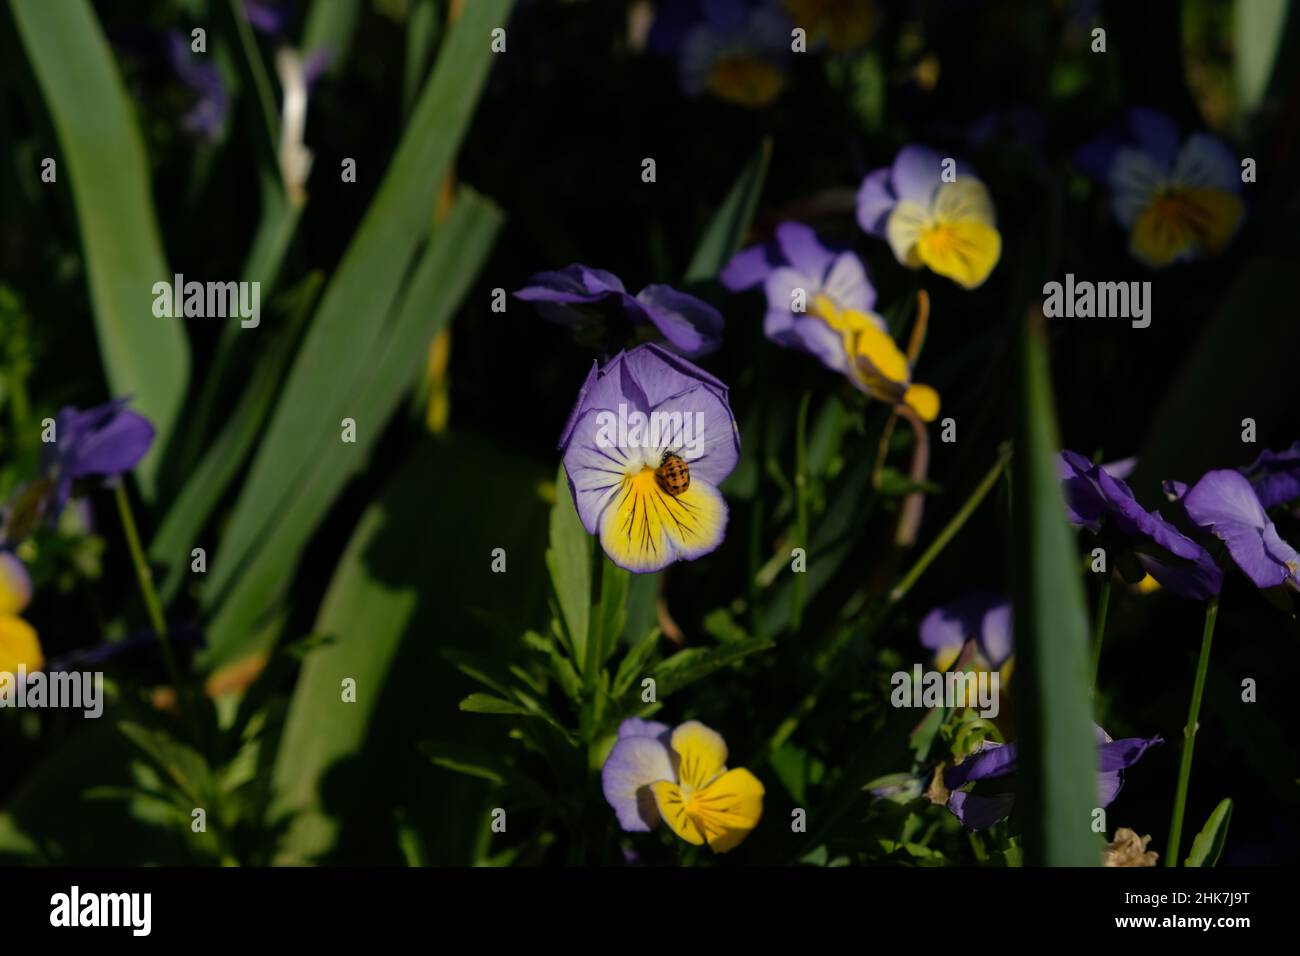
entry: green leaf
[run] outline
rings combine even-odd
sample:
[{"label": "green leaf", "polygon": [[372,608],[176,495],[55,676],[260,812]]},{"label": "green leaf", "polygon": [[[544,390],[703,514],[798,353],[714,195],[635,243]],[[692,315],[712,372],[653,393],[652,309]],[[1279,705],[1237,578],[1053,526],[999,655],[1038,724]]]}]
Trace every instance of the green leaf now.
[{"label": "green leaf", "polygon": [[622,698],[641,675],[646,664],[656,649],[660,635],[659,628],[653,628],[639,641],[628,650],[620,663],[613,680],[611,694],[616,699]]},{"label": "green leaf", "polygon": [[468,712],[486,714],[507,714],[528,715],[532,712],[524,705],[485,693],[476,692],[463,699],[458,706],[460,710]]},{"label": "green leaf", "polygon": [[154,446],[136,470],[143,494],[152,498],[161,450],[170,439],[188,386],[190,360],[188,344],[179,318],[161,318],[153,315],[154,283],[173,281],[161,245],[148,179],[148,165],[133,109],[93,10],[86,0],[52,2],[13,2],[10,8],[48,107],[63,152],[58,182],[71,184],[85,256],[99,347],[112,397],[133,396],[133,407],[150,419],[158,434]]},{"label": "green leaf", "polygon": [[654,668],[649,675],[656,680],[657,697],[662,698],[751,655],[767,650],[775,645],[768,638],[751,638],[746,640],[714,647],[684,649],[667,658]]},{"label": "green leaf", "polygon": [[555,485],[555,500],[550,519],[550,544],[546,554],[546,562],[570,653],[581,670],[586,670],[592,586],[592,536],[588,534],[577,514],[564,469],[560,464]]},{"label": "green leaf", "polygon": [[[295,566],[311,535],[351,476],[362,465],[405,392],[418,375],[428,342],[450,319],[489,252],[501,223],[497,207],[468,190],[463,190],[447,220],[439,228],[419,262],[388,333],[361,362],[350,387],[320,383],[322,391],[312,396],[282,396],[278,408],[288,401],[306,400],[317,406],[318,425],[324,425],[303,474],[271,521],[267,537],[238,567],[227,560],[227,543],[237,549],[242,542],[232,528],[222,539],[212,574],[224,569],[226,578],[238,577],[209,628],[209,646],[202,659],[209,666],[227,663],[263,649],[254,640],[254,626],[271,611],[291,577],[285,571]],[[264,475],[265,486],[259,485],[255,464],[240,501],[256,511],[279,491],[280,475]],[[358,422],[356,444],[346,444],[339,441],[339,422],[347,416]],[[279,453],[267,444],[273,437],[269,430],[259,449],[258,459]],[[322,411],[323,395],[330,395],[336,403],[332,412]],[[218,593],[217,580],[204,594],[210,602]]]},{"label": "green leaf", "polygon": [[1087,660],[1088,625],[1077,567],[1076,544],[1066,522],[1056,460],[1059,442],[1042,325],[1026,322],[1021,338],[1020,375],[1015,438],[1012,521],[1017,663],[1015,681],[1017,726],[1020,730],[1017,813],[1023,831],[1026,860],[1031,865],[1095,866],[1099,861],[1098,847],[1090,827],[1092,810],[1097,806],[1097,753],[1093,733]]},{"label": "green leaf", "polygon": [[[275,858],[296,863],[325,859],[348,830],[358,842],[391,837],[388,821],[396,791],[413,784],[411,747],[425,736],[474,731],[455,717],[456,702],[465,693],[465,680],[445,659],[449,644],[460,643],[490,658],[493,637],[472,611],[510,595],[504,611],[521,619],[504,623],[515,628],[542,608],[542,585],[490,573],[490,547],[502,546],[517,560],[538,562],[546,510],[533,492],[540,475],[536,467],[469,436],[457,435],[443,441],[423,440],[360,520],[334,572],[312,631],[330,639],[317,641],[303,660],[274,762],[271,825],[286,826]],[[441,861],[470,839],[446,815],[470,811],[463,803],[478,791],[464,789],[472,783],[447,776],[425,818],[425,846]],[[356,703],[341,702],[342,679],[356,680]],[[495,503],[492,509],[476,510],[484,499]],[[469,554],[483,558],[470,568]]]},{"label": "green leaf", "polygon": [[616,651],[627,617],[626,605],[632,573],[612,563],[607,557],[603,557],[601,563],[600,603],[592,608],[591,640],[594,650],[593,660],[589,672],[593,673]]},{"label": "green leaf", "polygon": [[243,467],[269,412],[322,279],[319,274],[313,274],[292,294],[300,301],[300,307],[291,309],[285,328],[279,330],[258,361],[255,370],[223,428],[207,445],[203,455],[189,474],[182,490],[167,512],[150,545],[149,554],[151,562],[171,569],[160,590],[165,603],[173,598],[190,571],[191,551],[208,519],[233,480]]},{"label": "green leaf", "polygon": [[[497,222],[484,223],[486,203],[479,199],[468,211],[459,207],[437,230],[422,260],[416,259],[420,244],[430,231],[437,193],[468,127],[492,58],[487,39],[492,28],[504,23],[514,0],[482,0],[468,5],[449,36],[376,195],[333,276],[295,362],[218,551],[205,597],[209,605],[224,598],[237,577],[247,572],[260,543],[282,537],[276,526],[316,477],[328,504],[338,489],[339,421],[350,416],[362,424],[361,433],[377,434],[388,415],[364,418],[355,397],[360,383],[384,381],[373,376],[379,357],[395,352],[400,367],[411,365],[456,305],[475,273],[486,250],[477,239],[494,235]],[[275,565],[282,575],[324,511],[305,518],[306,531],[295,532]],[[414,260],[417,268],[404,301],[398,297]],[[330,477],[318,473],[322,456],[332,459]],[[247,607],[240,612],[239,628],[246,626]],[[223,654],[222,642],[215,642],[214,653]],[[359,466],[354,454],[348,471]],[[415,330],[403,329],[414,318]]]},{"label": "green leaf", "polygon": [[1212,867],[1217,865],[1225,844],[1234,802],[1228,797],[1221,801],[1210,815],[1200,833],[1196,836],[1184,865],[1188,867]]},{"label": "green leaf", "polygon": [[1283,47],[1290,4],[1285,0],[1236,0],[1234,7],[1233,37],[1235,50],[1233,64],[1238,108],[1243,115],[1250,115],[1259,107],[1274,75],[1278,54]]},{"label": "green leaf", "polygon": [[706,281],[715,278],[734,254],[742,247],[761,194],[772,152],[772,140],[766,137],[758,150],[741,171],[736,181],[718,209],[698,244],[685,274],[685,282]]}]

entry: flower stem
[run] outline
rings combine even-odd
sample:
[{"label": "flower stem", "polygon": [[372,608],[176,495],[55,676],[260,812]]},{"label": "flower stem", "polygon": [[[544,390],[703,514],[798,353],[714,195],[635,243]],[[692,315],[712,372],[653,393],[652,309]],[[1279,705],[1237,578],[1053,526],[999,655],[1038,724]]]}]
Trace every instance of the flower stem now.
[{"label": "flower stem", "polygon": [[922,554],[890,593],[889,600],[892,605],[901,600],[962,527],[992,489],[1004,471],[1011,456],[1010,445],[1005,445],[999,452],[998,459],[982,479],[965,503]]},{"label": "flower stem", "polygon": [[[889,595],[887,601],[873,614],[866,627],[866,637],[878,629],[901,600],[943,549],[958,532],[993,488],[1004,471],[1011,456],[1010,446],[1004,444],[994,465],[977,486],[968,499]],[[814,709],[831,682],[839,673],[833,664],[859,629],[852,626],[842,626],[819,660],[821,676],[815,686],[769,737],[755,758],[747,763],[751,768],[765,762],[795,731],[803,719]]]},{"label": "flower stem", "polygon": [[1165,863],[1165,867],[1177,867],[1181,836],[1187,793],[1189,786],[1195,738],[1197,732],[1199,714],[1208,668],[1212,639],[1218,612],[1218,598],[1209,600],[1207,606],[1201,647],[1189,710],[1188,721],[1184,731],[1184,748],[1182,753]]},{"label": "flower stem", "polygon": [[117,504],[131,556],[136,576],[152,627],[157,636],[168,673],[176,690],[178,705],[183,709],[183,688],[159,599],[153,585],[152,574],[144,554],[127,494],[124,481],[119,480],[115,489]]},{"label": "flower stem", "polygon": [[804,550],[805,570],[795,572],[791,606],[791,630],[797,633],[801,626],[804,598],[804,576],[806,572],[808,541],[808,488],[807,465],[807,421],[812,395],[811,390],[806,390],[801,398],[796,421],[796,463],[794,481],[796,508],[796,539],[795,546]]},{"label": "flower stem", "polygon": [[1092,685],[1095,690],[1098,675],[1102,644],[1104,637],[1111,591],[1111,580],[1107,576],[1101,586],[1095,623],[1092,653]]},{"label": "flower stem", "polygon": [[[909,479],[915,486],[924,481],[928,473],[929,459],[929,441],[926,426],[910,408],[901,404],[896,409],[897,414],[910,424],[914,433],[914,449]],[[905,495],[895,536],[895,544],[900,548],[910,548],[915,542],[920,529],[925,500],[925,492],[918,488]]]}]

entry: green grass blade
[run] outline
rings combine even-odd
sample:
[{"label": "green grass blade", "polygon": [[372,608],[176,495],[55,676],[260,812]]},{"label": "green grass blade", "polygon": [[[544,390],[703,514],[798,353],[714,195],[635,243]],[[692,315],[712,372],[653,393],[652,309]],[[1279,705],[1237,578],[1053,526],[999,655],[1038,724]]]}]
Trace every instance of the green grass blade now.
[{"label": "green grass blade", "polygon": [[1019,736],[1019,790],[1016,809],[1023,833],[1026,865],[1098,865],[1100,846],[1090,824],[1098,800],[1096,747],[1092,728],[1087,657],[1088,629],[1074,540],[1066,522],[1056,460],[1059,444],[1046,347],[1041,327],[1028,322],[1022,337],[1013,476],[1013,566],[1015,582],[1016,670],[1013,680]]},{"label": "green grass blade", "polygon": [[259,449],[221,545],[207,595],[209,601],[225,593],[251,561],[260,541],[265,541],[278,516],[291,506],[324,444],[336,436],[340,417],[322,405],[323,394],[347,400],[347,384],[361,380],[376,344],[393,335],[377,317],[390,314],[419,245],[430,230],[436,194],[465,133],[491,62],[490,30],[504,23],[513,0],[483,0],[470,5],[452,30],[383,181],[324,296]]},{"label": "green grass blade", "polygon": [[[276,851],[279,862],[308,862],[329,853],[346,829],[360,842],[385,829],[393,792],[407,793],[419,805],[419,742],[452,731],[458,736],[443,745],[457,752],[497,738],[493,721],[455,720],[457,702],[466,694],[466,679],[441,659],[450,646],[473,647],[477,653],[503,653],[476,609],[489,608],[503,618],[491,622],[510,634],[541,608],[541,581],[523,582],[514,568],[539,560],[545,529],[545,507],[534,491],[541,474],[535,466],[471,436],[422,442],[363,516],[332,577],[313,630],[328,637],[304,659],[274,762],[271,821],[288,823]],[[481,801],[481,783],[435,770],[437,799],[411,809],[435,858],[449,863],[471,843],[463,821]],[[492,547],[505,547],[512,563],[508,574],[490,573]],[[341,702],[342,679],[356,680],[356,703]],[[366,799],[385,812],[367,814]],[[477,554],[482,561],[467,562],[465,554]],[[445,506],[428,507],[431,498]]]},{"label": "green grass blade", "polygon": [[320,274],[313,274],[291,293],[299,302],[290,309],[288,320],[261,356],[247,385],[242,391],[225,425],[211,441],[207,442],[201,458],[188,472],[186,483],[166,514],[150,545],[149,554],[151,562],[169,569],[160,592],[165,604],[174,597],[189,570],[191,552],[213,511],[234,478],[244,466],[269,413],[322,280]]},{"label": "green grass blade", "polygon": [[154,283],[173,279],[164,257],[148,179],[148,166],[136,119],[108,45],[90,4],[82,0],[52,2],[12,2],[11,10],[52,118],[63,153],[56,188],[71,186],[81,232],[100,351],[112,396],[134,395],[133,407],[149,418],[158,432],[154,447],[135,471],[143,493],[152,498],[161,450],[170,438],[187,389],[190,361],[188,342],[178,318],[158,318],[152,313]]},{"label": "green grass blade", "polygon": [[[270,523],[267,536],[252,554],[209,628],[205,663],[215,666],[259,650],[256,624],[264,619],[282,593],[309,538],[351,476],[364,465],[370,451],[407,390],[418,376],[429,341],[449,322],[488,255],[502,222],[500,211],[487,200],[463,189],[448,219],[438,229],[420,261],[386,337],[358,360],[356,372],[315,396],[317,413],[327,425],[305,455],[307,468],[291,490],[288,500]],[[357,421],[357,443],[341,443],[339,425],[343,416]]]},{"label": "green grass blade", "polygon": [[751,224],[766,177],[772,150],[772,140],[765,139],[758,150],[745,166],[703,235],[688,266],[685,277],[686,282],[706,281],[716,277],[728,261],[742,246]]}]

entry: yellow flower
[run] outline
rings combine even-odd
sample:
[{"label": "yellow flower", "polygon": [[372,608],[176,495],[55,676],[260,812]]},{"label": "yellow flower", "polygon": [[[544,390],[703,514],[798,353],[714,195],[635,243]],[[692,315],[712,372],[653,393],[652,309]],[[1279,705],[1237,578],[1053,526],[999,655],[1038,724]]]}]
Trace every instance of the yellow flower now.
[{"label": "yellow flower", "polygon": [[784,0],[784,5],[794,24],[805,28],[810,46],[815,46],[824,41],[832,52],[843,52],[856,49],[866,43],[875,32],[878,24],[878,12],[874,3],[867,0]]},{"label": "yellow flower", "polygon": [[763,786],[751,772],[742,768],[728,770],[725,765],[728,754],[727,746],[720,735],[697,721],[689,721],[677,727],[670,738],[677,771],[677,781],[659,780],[650,786],[660,816],[679,837],[694,845],[708,844],[714,852],[726,852],[738,845],[758,823],[762,814]]},{"label": "yellow flower", "polygon": [[896,407],[906,406],[922,421],[931,422],[937,417],[940,406],[939,395],[932,387],[911,382],[912,370],[908,359],[885,330],[885,322],[878,316],[852,309],[839,309],[828,296],[818,295],[809,314],[818,317],[842,336],[844,350],[849,361],[850,377],[854,384],[872,397]]},{"label": "yellow flower", "polygon": [[886,237],[899,262],[911,268],[926,267],[968,289],[981,285],[1000,259],[1001,237],[996,227],[994,207],[985,185],[971,176],[959,176],[956,180],[939,186],[928,205],[904,197],[897,203],[886,222]]},{"label": "yellow flower", "polygon": [[44,658],[36,631],[25,620],[12,615],[2,615],[0,619],[0,673],[16,674],[20,666],[30,673],[39,670],[44,664]]}]

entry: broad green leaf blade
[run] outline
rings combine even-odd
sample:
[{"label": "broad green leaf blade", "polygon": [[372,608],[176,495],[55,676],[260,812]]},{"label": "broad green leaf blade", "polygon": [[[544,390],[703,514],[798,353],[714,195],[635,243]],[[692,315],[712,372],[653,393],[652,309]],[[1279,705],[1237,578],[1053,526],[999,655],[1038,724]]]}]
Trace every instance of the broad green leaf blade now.
[{"label": "broad green leaf blade", "polygon": [[57,181],[48,188],[72,189],[84,250],[99,347],[112,397],[134,396],[133,407],[150,419],[158,433],[153,448],[136,470],[143,494],[152,498],[161,450],[170,439],[188,384],[190,361],[188,343],[178,318],[160,318],[153,314],[154,283],[173,281],[161,245],[148,179],[148,166],[132,107],[95,14],[87,0],[61,0],[57,2],[12,2],[10,8],[48,107],[63,151]]},{"label": "broad green leaf blade", "polygon": [[565,634],[573,659],[584,673],[587,668],[587,661],[592,585],[592,560],[593,538],[585,530],[577,513],[564,468],[559,465],[555,487],[555,500],[550,519],[550,542],[546,555],[546,562]]},{"label": "broad green leaf blade", "polygon": [[1225,844],[1234,802],[1229,798],[1224,798],[1211,814],[1201,832],[1196,836],[1184,865],[1188,867],[1212,867],[1217,865]]},{"label": "broad green leaf blade", "polygon": [[342,69],[350,53],[352,38],[361,10],[361,0],[315,0],[307,17],[301,45],[305,54],[309,55],[321,49],[328,49],[332,55],[326,71],[331,75],[337,75]]},{"label": "broad green leaf blade", "polygon": [[430,231],[437,193],[467,129],[493,57],[490,48],[490,30],[504,24],[514,0],[481,0],[467,6],[448,38],[377,193],[325,293],[258,451],[218,552],[206,595],[209,603],[220,597],[249,564],[259,542],[267,539],[280,514],[290,507],[326,443],[336,436],[342,415],[362,420],[356,413],[335,414],[351,403],[348,385],[362,379],[376,347],[392,335],[382,317],[390,314],[421,241]]},{"label": "broad green leaf blade", "polygon": [[[426,737],[473,733],[475,720],[455,713],[466,682],[443,657],[453,642],[485,654],[498,651],[473,609],[495,605],[513,617],[502,626],[512,626],[541,609],[542,585],[490,572],[490,547],[501,546],[521,562],[539,561],[546,509],[533,492],[540,475],[537,468],[473,439],[455,435],[445,441],[424,440],[361,519],[331,579],[313,631],[328,637],[306,655],[290,704],[272,775],[275,795],[270,822],[288,824],[276,852],[281,862],[309,862],[329,853],[347,827],[368,834],[385,830],[384,822],[362,823],[367,799],[390,814],[395,792],[413,786],[412,762],[421,762],[414,748]],[[466,783],[470,790],[443,788],[421,818],[455,837],[426,832],[426,844],[440,861],[453,851],[444,844],[462,839],[456,816],[473,808],[457,805],[479,785]],[[356,680],[356,703],[341,701],[342,679]],[[497,503],[491,510],[476,510],[483,499]],[[470,746],[473,742],[459,736],[447,743]],[[384,789],[390,792],[367,795],[368,788]]]},{"label": "broad green leaf blade", "polygon": [[705,281],[715,278],[733,255],[740,249],[748,232],[764,184],[772,150],[772,141],[765,138],[759,149],[742,170],[735,183],[716,213],[698,244],[685,275],[685,282]]},{"label": "broad green leaf blade", "polygon": [[1259,106],[1269,88],[1279,53],[1284,48],[1290,4],[1285,0],[1235,0],[1233,11],[1233,33],[1235,52],[1233,59],[1234,77],[1239,110],[1246,115],[1253,113]]},{"label": "broad green leaf blade", "polygon": [[[366,463],[368,454],[419,372],[429,341],[449,322],[485,260],[502,222],[500,212],[493,204],[469,190],[462,190],[447,220],[439,228],[421,258],[385,340],[376,344],[370,355],[362,356],[354,377],[335,382],[312,399],[327,426],[311,451],[305,472],[282,509],[273,517],[267,537],[251,556],[211,624],[203,663],[214,667],[264,649],[257,642],[257,625],[269,615],[288,582],[305,545],[352,474]],[[339,423],[344,416],[354,418],[358,425],[355,445],[340,441]]]},{"label": "broad green leaf blade", "polygon": [[594,661],[590,669],[593,673],[612,655],[622,635],[627,617],[627,602],[630,583],[633,576],[630,572],[615,565],[607,557],[603,557],[601,562],[600,603],[592,609],[591,639],[593,646],[591,653]]},{"label": "broad green leaf blade", "polygon": [[1027,865],[1096,866],[1100,850],[1091,827],[1093,809],[1098,806],[1097,755],[1092,723],[1086,649],[1088,629],[1074,540],[1066,522],[1056,458],[1060,448],[1043,331],[1030,318],[1022,332],[1013,471],[1013,566],[1015,582],[1016,670],[1014,682],[1019,754],[1017,815],[1023,832]]},{"label": "broad green leaf blade", "polygon": [[201,532],[230,483],[243,467],[269,412],[321,280],[319,274],[313,274],[293,294],[300,299],[300,307],[292,308],[287,322],[258,361],[257,366],[220,432],[208,443],[202,457],[189,473],[184,486],[168,510],[150,545],[149,556],[151,562],[169,569],[160,592],[165,604],[175,596],[189,570],[191,554]]}]

